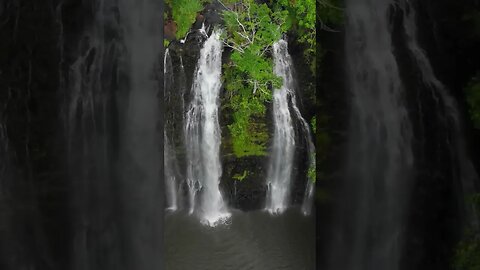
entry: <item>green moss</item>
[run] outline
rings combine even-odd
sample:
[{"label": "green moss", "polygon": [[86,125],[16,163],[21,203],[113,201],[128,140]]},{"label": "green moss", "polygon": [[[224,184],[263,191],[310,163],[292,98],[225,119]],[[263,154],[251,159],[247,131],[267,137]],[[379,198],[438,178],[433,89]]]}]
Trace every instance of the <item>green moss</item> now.
[{"label": "green moss", "polygon": [[239,175],[241,174],[235,174],[233,177],[233,179],[237,180],[235,181],[239,181],[241,182],[246,179],[246,178],[249,174],[250,173],[246,170],[244,170],[243,174]]},{"label": "green moss", "polygon": [[249,156],[266,156],[267,154],[266,150],[268,142],[269,137],[267,128],[265,124],[261,123],[247,123],[237,122],[234,124],[229,126],[232,136],[232,146],[235,156],[239,158]]},{"label": "green moss", "polygon": [[307,173],[308,180],[313,181],[315,183],[317,180],[317,167],[315,163],[315,154],[312,161],[312,162],[309,167]]},{"label": "green moss", "polygon": [[[314,182],[315,183],[317,179],[317,175],[316,160],[317,162],[316,156],[316,152],[314,152],[312,157],[309,159],[312,161],[309,166],[307,173],[307,176],[309,180]],[[316,116],[314,116],[311,121],[311,129],[314,135],[315,133],[316,135],[316,124],[317,126],[316,120]]]},{"label": "green moss", "polygon": [[311,129],[314,134],[316,134],[317,130],[316,128],[317,124],[317,120],[316,116],[314,116],[311,121]]}]

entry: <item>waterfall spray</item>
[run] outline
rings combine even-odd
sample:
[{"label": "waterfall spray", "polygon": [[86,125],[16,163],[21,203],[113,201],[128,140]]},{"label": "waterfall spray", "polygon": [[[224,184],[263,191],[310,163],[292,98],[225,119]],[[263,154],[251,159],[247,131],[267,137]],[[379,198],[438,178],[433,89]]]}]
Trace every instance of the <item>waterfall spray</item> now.
[{"label": "waterfall spray", "polygon": [[162,33],[161,29],[162,11],[160,1],[152,0],[135,1],[127,0],[118,0],[125,47],[128,53],[125,58],[126,67],[128,78],[128,92],[125,97],[125,107],[122,113],[123,118],[121,123],[123,131],[121,135],[121,165],[122,207],[124,220],[123,231],[125,239],[124,251],[129,255],[126,264],[127,269],[162,269],[162,216],[159,210],[164,203],[164,191],[160,181],[163,151],[163,144],[161,128],[161,112],[160,107],[163,94],[160,90],[162,84],[160,80],[163,70],[159,69],[163,60],[161,56]]},{"label": "waterfall spray", "polygon": [[275,74],[283,78],[283,83],[281,89],[275,89],[273,95],[274,134],[271,157],[267,179],[267,184],[268,188],[266,202],[266,209],[271,213],[279,214],[285,211],[289,204],[290,198],[291,179],[295,147],[295,135],[292,117],[289,108],[289,100],[293,92],[293,81],[287,46],[287,41],[281,40],[273,45],[274,59],[274,70]]},{"label": "waterfall spray", "polygon": [[[176,173],[178,170],[178,164],[176,158],[173,144],[169,135],[169,133],[171,130],[171,123],[172,119],[168,119],[168,114],[165,120],[164,137],[164,156],[165,180],[167,203],[167,209],[173,211],[178,210],[177,193],[177,177]],[[165,52],[164,59],[164,88],[165,104],[170,102],[171,87],[173,87],[174,80],[173,77],[173,67],[171,58],[168,47]]]},{"label": "waterfall spray", "polygon": [[388,14],[395,1],[373,0],[347,0],[346,49],[349,85],[352,99],[352,109],[350,117],[349,138],[346,172],[346,181],[348,202],[343,203],[345,208],[341,213],[353,213],[341,217],[338,238],[335,238],[330,269],[361,270],[384,269],[395,270],[399,269],[403,245],[406,209],[410,190],[413,167],[412,138],[412,124],[406,108],[405,92],[396,59],[393,52],[391,28]]},{"label": "waterfall spray", "polygon": [[463,130],[460,114],[457,103],[449,93],[447,88],[436,76],[426,53],[420,46],[417,39],[416,12],[409,0],[403,0],[399,2],[404,14],[403,23],[407,39],[407,45],[411,54],[415,61],[421,74],[423,82],[429,89],[438,106],[445,108],[444,119],[448,126],[452,131],[452,142],[446,141],[445,143],[451,147],[455,162],[458,162],[460,183],[462,191],[461,203],[464,207],[467,222],[475,228],[480,227],[479,219],[473,206],[466,203],[465,198],[474,194],[476,189],[475,184],[478,180],[479,176],[471,160],[467,155],[465,137]]},{"label": "waterfall spray", "polygon": [[189,186],[190,204],[190,212],[194,212],[197,193],[201,190],[201,198],[199,212],[200,217],[203,223],[212,226],[227,219],[230,215],[226,208],[219,186],[222,170],[219,157],[221,138],[218,116],[219,97],[221,86],[221,66],[223,47],[223,43],[220,37],[221,31],[215,30],[205,42],[201,51],[194,77],[192,89],[193,97],[187,109],[185,128],[185,139],[187,147],[187,181]]},{"label": "waterfall spray", "polygon": [[[312,135],[308,124],[301,114],[297,104],[294,86],[294,81],[292,69],[293,63],[290,55],[288,52],[288,44],[286,40],[281,40],[273,45],[274,69],[275,74],[283,79],[282,88],[274,90],[273,101],[274,129],[274,133],[271,157],[267,181],[268,188],[266,208],[270,213],[282,213],[289,205],[292,182],[291,181],[296,142],[293,115],[300,122],[301,130],[307,145],[307,153],[310,167],[315,163],[314,156],[315,148],[312,139]],[[302,211],[305,215],[310,213],[314,185],[312,179],[307,180],[304,202],[302,206]]]}]

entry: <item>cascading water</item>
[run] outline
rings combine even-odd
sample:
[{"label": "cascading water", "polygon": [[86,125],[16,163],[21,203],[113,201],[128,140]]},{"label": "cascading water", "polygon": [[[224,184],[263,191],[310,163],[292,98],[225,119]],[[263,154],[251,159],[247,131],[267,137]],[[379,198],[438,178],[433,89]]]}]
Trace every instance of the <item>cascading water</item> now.
[{"label": "cascading water", "polygon": [[[295,116],[301,124],[301,129],[307,145],[307,152],[309,156],[309,166],[314,164],[314,154],[315,150],[309,125],[302,116],[296,102],[294,86],[294,80],[292,71],[293,63],[290,55],[288,52],[288,44],[286,40],[281,40],[273,45],[274,69],[275,74],[283,79],[283,84],[281,88],[274,90],[273,99],[274,129],[273,143],[270,164],[267,179],[268,191],[267,195],[266,208],[272,214],[278,214],[284,212],[287,208],[289,204],[292,183],[291,182],[296,142],[293,118],[290,109],[290,103]],[[304,202],[302,206],[302,213],[309,214],[311,210],[312,199],[314,187],[313,180],[308,179],[306,186]]]},{"label": "cascading water", "polygon": [[187,180],[189,188],[190,202],[190,214],[197,208],[195,204],[197,192],[201,191],[201,202],[199,212],[202,222],[212,226],[227,219],[230,215],[224,202],[219,186],[220,177],[222,172],[219,153],[220,149],[221,137],[218,117],[219,97],[221,86],[221,70],[223,43],[220,37],[221,31],[215,30],[205,42],[201,51],[194,77],[192,89],[192,99],[187,110],[185,124],[185,140],[187,148]]},{"label": "cascading water", "polygon": [[[177,194],[177,179],[178,165],[173,147],[174,147],[169,135],[172,129],[171,124],[172,120],[167,116],[165,120],[164,139],[164,158],[165,174],[165,178],[167,201],[167,209],[174,211],[178,209]],[[174,82],[173,73],[173,68],[170,54],[168,49],[166,49],[164,59],[164,88],[165,102],[167,105],[170,101],[170,95],[171,91],[170,87],[172,87]]]},{"label": "cascading water", "polygon": [[417,39],[416,12],[410,0],[403,0],[399,3],[403,11],[403,24],[407,39],[407,46],[420,72],[423,82],[431,92],[434,100],[436,100],[437,112],[445,111],[442,116],[445,127],[451,129],[452,137],[451,141],[446,140],[444,144],[452,148],[451,150],[454,162],[458,163],[459,173],[457,176],[461,182],[462,195],[460,197],[462,207],[466,214],[467,223],[477,229],[480,224],[476,212],[471,205],[465,205],[465,198],[472,195],[476,191],[475,183],[477,183],[479,177],[473,164],[466,152],[466,145],[458,106],[446,87],[435,75],[433,68],[425,52],[420,46]]},{"label": "cascading water", "polygon": [[[292,100],[292,107],[294,111],[297,118],[300,121],[305,142],[307,143],[307,149],[309,170],[316,170],[315,146],[312,140],[312,136],[310,128],[306,120],[302,116],[296,104],[295,97]],[[310,215],[313,205],[314,194],[315,188],[315,183],[316,179],[312,179],[308,177],[306,184],[304,196],[302,205],[301,210],[304,215]]]},{"label": "cascading water", "polygon": [[172,143],[169,137],[165,131],[164,134],[164,155],[165,177],[167,197],[167,209],[175,212],[178,208],[177,189],[177,178],[176,173],[178,170],[178,165],[174,156],[175,152],[172,149]]},{"label": "cascading water", "polygon": [[347,192],[340,218],[338,230],[334,235],[330,269],[337,270],[394,270],[399,269],[405,222],[405,213],[409,196],[413,166],[412,139],[412,126],[405,104],[404,88],[399,73],[399,69],[393,51],[390,17],[390,10],[396,1],[372,0],[347,0],[346,5],[347,24],[346,29],[346,49],[349,85],[352,105],[350,120],[348,150],[345,185]]},{"label": "cascading water", "polygon": [[12,188],[12,184],[19,180],[13,177],[12,172],[12,167],[10,153],[10,142],[9,142],[7,126],[4,121],[3,108],[0,107],[0,199],[1,205],[0,217],[2,229],[0,231],[0,237],[2,240],[0,243],[0,250],[4,252],[0,257],[0,261],[2,261],[3,256],[20,257],[23,259],[20,263],[9,262],[3,259],[4,265],[7,269],[14,269],[20,267],[28,267],[29,262],[24,254],[19,254],[18,250],[12,249],[12,245],[19,245],[19,239],[17,239],[16,227],[19,225],[15,223],[13,212],[16,212],[14,202],[15,202]]},{"label": "cascading water", "polygon": [[312,209],[313,205],[314,194],[315,190],[315,183],[312,179],[308,179],[308,181],[306,185],[305,193],[301,210],[303,214],[307,216],[311,214]]},{"label": "cascading water", "polygon": [[180,56],[180,62],[179,81],[179,85],[181,96],[181,112],[183,117],[185,110],[185,101],[186,83],[186,79],[185,68],[183,62],[183,58],[184,57]]},{"label": "cascading water", "polygon": [[[9,194],[9,190],[10,181],[12,181],[11,176],[10,158],[9,147],[9,142],[6,125],[3,121],[3,116],[1,111],[0,113],[0,201],[5,202],[7,201]],[[3,212],[0,216],[2,216],[5,221],[7,217],[3,217]],[[5,204],[4,210],[9,210]],[[3,232],[1,235],[3,236]]]},{"label": "cascading water", "polygon": [[[78,49],[79,56],[71,65],[67,72],[60,72],[60,76],[67,74],[66,78],[60,77],[60,86],[65,92],[65,120],[67,148],[67,163],[72,192],[73,242],[71,267],[78,270],[91,269],[112,269],[117,267],[112,261],[119,256],[119,242],[113,238],[109,239],[103,228],[111,228],[115,221],[111,218],[115,210],[113,196],[105,196],[115,189],[112,169],[112,132],[111,127],[113,120],[111,113],[114,107],[114,92],[118,82],[119,62],[123,53],[121,44],[117,39],[106,35],[105,28],[119,30],[112,4],[106,1],[97,1],[95,5],[95,15],[92,24],[83,36]],[[110,249],[109,253],[100,257],[99,252],[105,249]],[[58,10],[59,22],[61,22],[62,10],[61,5]],[[61,59],[60,67],[61,71],[66,59]],[[66,44],[60,44],[61,49]],[[97,205],[93,209],[90,205]]]},{"label": "cascading water", "polygon": [[119,12],[123,15],[123,30],[125,45],[128,55],[126,62],[128,66],[129,91],[126,103],[121,152],[122,170],[121,178],[123,187],[122,193],[123,199],[125,229],[128,256],[127,269],[162,269],[162,216],[158,210],[162,208],[164,195],[160,173],[163,163],[163,154],[161,124],[161,113],[160,106],[163,95],[161,91],[162,63],[161,53],[162,41],[162,14],[161,1],[151,0],[137,1],[119,0]]},{"label": "cascading water", "polygon": [[293,92],[293,81],[292,74],[290,70],[291,67],[289,59],[287,41],[281,40],[273,45],[274,63],[274,73],[284,79],[283,80],[282,88],[274,90],[273,98],[274,133],[270,164],[267,179],[267,184],[268,188],[266,202],[266,210],[273,214],[279,214],[285,211],[289,205],[292,170],[294,158],[295,144],[295,132],[293,126],[293,120],[289,108],[289,100]]},{"label": "cascading water", "polygon": [[[143,2],[98,0],[90,3],[94,12],[93,21],[80,42],[78,59],[70,66],[66,81],[61,80],[60,85],[66,88],[65,124],[67,133],[69,174],[72,184],[73,232],[72,269],[158,269],[161,265],[161,215],[157,212],[162,203],[159,169],[161,162],[161,133],[159,129],[159,95],[161,74],[158,70],[161,44],[161,10],[158,1],[141,1]],[[62,58],[61,65],[68,60]],[[57,13],[61,16],[61,8]]]},{"label": "cascading water", "polygon": [[[312,135],[309,124],[307,122],[303,117],[297,105],[297,102],[294,91],[292,91],[293,96],[291,100],[293,110],[297,119],[299,120],[301,126],[301,130],[305,141],[307,146],[307,150],[308,160],[309,169],[315,170],[316,165],[315,152],[315,146],[312,140]],[[306,184],[303,202],[302,205],[301,210],[304,215],[310,215],[312,209],[315,187],[315,183],[316,179],[312,179],[308,177]],[[293,67],[293,64],[287,50],[286,51],[287,55],[288,55],[287,59],[289,61],[289,65]],[[288,49],[288,44],[286,44],[286,48]],[[290,77],[293,78],[293,76]]]}]

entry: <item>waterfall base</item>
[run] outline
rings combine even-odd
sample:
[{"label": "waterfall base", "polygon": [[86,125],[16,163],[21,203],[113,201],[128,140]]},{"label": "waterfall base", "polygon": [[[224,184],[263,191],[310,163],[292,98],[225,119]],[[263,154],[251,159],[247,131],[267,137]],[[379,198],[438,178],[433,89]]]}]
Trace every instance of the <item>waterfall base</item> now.
[{"label": "waterfall base", "polygon": [[224,224],[228,224],[231,217],[231,213],[226,212],[224,213],[213,213],[202,215],[200,220],[201,224],[205,225],[206,226],[215,227]]},{"label": "waterfall base", "polygon": [[183,270],[187,269],[204,270],[246,269],[255,270],[278,269],[290,270],[309,269],[315,269],[315,222],[312,216],[306,217],[301,214],[298,208],[293,207],[280,216],[272,216],[262,211],[254,211],[244,212],[232,209],[228,224],[215,227],[207,227],[200,224],[195,216],[188,215],[187,211],[178,211],[174,213],[168,213],[165,218],[165,257],[166,261],[165,268],[171,270]]}]

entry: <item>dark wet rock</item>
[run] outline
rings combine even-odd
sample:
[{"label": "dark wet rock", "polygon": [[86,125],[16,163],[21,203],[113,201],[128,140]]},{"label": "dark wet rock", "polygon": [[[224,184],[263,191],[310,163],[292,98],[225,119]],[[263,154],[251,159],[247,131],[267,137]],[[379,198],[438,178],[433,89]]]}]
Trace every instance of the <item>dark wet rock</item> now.
[{"label": "dark wet rock", "polygon": [[[222,132],[222,147],[221,156],[223,171],[221,183],[223,193],[230,206],[244,210],[250,210],[259,209],[264,207],[267,186],[268,156],[258,156],[236,157],[233,153],[230,143],[231,139],[228,127],[233,121],[231,112],[226,106],[222,106],[220,113],[220,124]],[[179,73],[180,58],[184,63],[185,78],[184,93],[182,98],[178,84],[168,90],[176,97],[169,100],[177,100],[166,107],[178,111],[182,101],[188,106],[194,73],[202,45],[206,38],[205,33],[199,30],[204,26],[208,34],[212,31],[215,26],[223,23],[220,13],[225,8],[217,2],[207,5],[198,17],[196,22],[184,42],[178,41],[172,41],[168,48],[172,56],[176,82],[181,81]],[[299,99],[299,107],[308,123],[315,114],[315,88],[314,79],[311,74],[309,66],[303,56],[303,47],[295,42],[296,37],[292,36],[290,49],[295,65],[295,73],[297,77],[297,95]],[[293,178],[294,186],[292,190],[292,203],[301,204],[305,190],[307,165],[305,142],[300,142],[296,156],[297,162],[301,165],[294,169]],[[267,104],[267,113],[264,118],[251,120],[266,125],[270,132],[273,133],[273,120],[269,104]],[[184,151],[181,139],[176,142],[176,150],[183,166]],[[224,105],[228,103],[226,89],[221,90],[220,103]],[[223,57],[223,62],[228,61],[228,57],[231,52],[226,48]],[[182,138],[180,126],[175,131],[174,138]],[[175,113],[175,122],[182,123],[181,114]],[[235,178],[239,175],[243,175],[246,171],[247,175],[241,182]],[[296,126],[298,137],[302,137],[299,133],[299,126]]]}]

